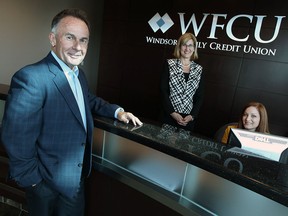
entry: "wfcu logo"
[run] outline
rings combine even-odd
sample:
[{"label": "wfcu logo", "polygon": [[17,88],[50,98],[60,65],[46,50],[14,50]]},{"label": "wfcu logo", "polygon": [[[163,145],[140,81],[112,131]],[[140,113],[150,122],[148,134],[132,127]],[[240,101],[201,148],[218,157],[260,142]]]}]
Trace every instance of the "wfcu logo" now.
[{"label": "wfcu logo", "polygon": [[[159,13],[156,13],[148,22],[148,23],[154,32],[156,32],[159,30],[161,30],[163,34],[164,33],[174,25],[174,23],[168,14],[166,13],[162,16],[161,17]],[[157,44],[166,45],[173,45],[173,46],[177,44],[177,39],[172,39],[158,38],[146,36],[146,39],[147,43]]]},{"label": "wfcu logo", "polygon": [[[172,29],[179,28],[182,35],[188,31],[192,33],[197,37],[201,32],[203,26],[210,26],[210,30],[209,35],[206,36],[201,35],[202,42],[198,40],[197,48],[223,51],[228,52],[241,52],[260,55],[275,56],[277,51],[277,50],[270,47],[263,47],[264,44],[269,44],[277,39],[282,25],[286,17],[286,16],[251,15],[249,14],[238,14],[231,17],[227,14],[205,13],[197,16],[193,13],[190,17],[184,13],[178,13],[179,20],[175,23],[167,13],[162,16],[157,12],[148,22],[154,33],[160,30],[164,33],[168,31],[173,25]],[[151,36],[146,36],[146,42],[148,43],[164,45],[176,45],[178,39],[158,38]],[[241,22],[246,23],[249,29],[240,35],[234,29],[240,27],[235,24],[237,22]],[[232,42],[229,44],[216,43],[220,34],[223,35],[222,31]],[[251,39],[256,41],[262,46],[252,46],[248,44]],[[269,28],[265,27],[266,22],[276,23],[274,27],[269,26]],[[225,38],[221,38],[222,41],[227,39]],[[209,40],[204,41],[205,37]]]},{"label": "wfcu logo", "polygon": [[153,31],[156,32],[160,29],[164,34],[174,23],[170,17],[167,13],[165,14],[161,17],[159,13],[156,13],[148,22]]}]

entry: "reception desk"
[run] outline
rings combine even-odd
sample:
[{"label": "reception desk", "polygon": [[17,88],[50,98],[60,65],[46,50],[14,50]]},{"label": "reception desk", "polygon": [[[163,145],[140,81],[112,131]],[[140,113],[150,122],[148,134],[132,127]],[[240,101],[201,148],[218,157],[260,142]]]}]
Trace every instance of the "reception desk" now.
[{"label": "reception desk", "polygon": [[135,127],[110,119],[95,116],[95,131],[93,151],[93,164],[95,169],[106,174],[165,205],[181,215],[288,215],[288,168],[286,164],[281,163],[256,157],[232,146],[220,144],[210,139],[196,135],[191,135],[186,131],[177,129],[168,125],[158,126],[146,123],[141,127]]},{"label": "reception desk", "polygon": [[[107,212],[118,212],[118,215],[134,215],[145,214],[170,216],[183,215],[262,215],[288,215],[288,166],[283,163],[262,159],[246,153],[237,148],[219,143],[200,135],[191,135],[186,131],[177,129],[168,125],[159,126],[144,122],[143,126],[139,127],[122,123],[116,120],[94,116],[93,169],[87,184],[87,201],[88,211],[86,215],[112,215]],[[8,159],[4,151],[0,154],[1,166],[0,193],[25,204],[24,193],[20,188],[5,181],[5,177],[8,171]],[[5,101],[8,89],[8,85],[0,85],[0,99]],[[135,214],[129,211],[134,205]],[[111,198],[117,195],[117,199]],[[105,209],[101,204],[106,205]]]}]

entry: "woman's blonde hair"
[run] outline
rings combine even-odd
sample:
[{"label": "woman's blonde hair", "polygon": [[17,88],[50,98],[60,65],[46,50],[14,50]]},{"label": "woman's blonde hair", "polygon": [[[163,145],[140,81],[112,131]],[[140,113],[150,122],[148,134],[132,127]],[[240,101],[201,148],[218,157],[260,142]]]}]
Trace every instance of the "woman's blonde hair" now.
[{"label": "woman's blonde hair", "polygon": [[188,43],[186,42],[190,40],[191,39],[192,39],[194,44],[194,51],[192,55],[191,56],[190,60],[194,60],[198,59],[197,46],[197,40],[195,36],[191,33],[186,33],[182,35],[181,35],[177,42],[177,44],[174,49],[173,55],[178,59],[180,58],[181,54],[180,52],[181,48],[182,45]]}]

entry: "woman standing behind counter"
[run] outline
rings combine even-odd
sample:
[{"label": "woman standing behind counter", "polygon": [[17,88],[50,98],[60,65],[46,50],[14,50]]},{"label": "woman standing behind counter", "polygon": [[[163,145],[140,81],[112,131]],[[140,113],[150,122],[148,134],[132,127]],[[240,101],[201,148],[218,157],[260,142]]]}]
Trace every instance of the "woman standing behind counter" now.
[{"label": "woman standing behind counter", "polygon": [[194,35],[190,33],[184,33],[178,40],[173,53],[175,58],[169,59],[165,63],[163,73],[162,73],[160,86],[162,103],[162,108],[161,121],[164,123],[191,131],[194,131],[195,119],[197,118],[203,99],[203,91],[202,66],[194,62],[194,60],[198,59],[197,46],[197,41]]}]

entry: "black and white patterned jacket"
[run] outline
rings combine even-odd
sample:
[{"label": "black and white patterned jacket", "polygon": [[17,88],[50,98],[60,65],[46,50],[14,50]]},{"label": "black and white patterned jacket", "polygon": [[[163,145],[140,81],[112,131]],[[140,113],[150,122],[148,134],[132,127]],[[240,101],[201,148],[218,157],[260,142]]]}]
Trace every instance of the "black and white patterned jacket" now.
[{"label": "black and white patterned jacket", "polygon": [[186,114],[190,114],[193,108],[193,97],[197,89],[198,89],[201,78],[202,70],[202,66],[192,61],[190,67],[190,72],[186,83],[185,78],[182,68],[182,66],[179,59],[168,59],[169,79],[169,87],[170,93],[169,97],[173,107],[176,112]]}]

